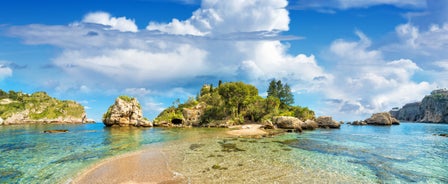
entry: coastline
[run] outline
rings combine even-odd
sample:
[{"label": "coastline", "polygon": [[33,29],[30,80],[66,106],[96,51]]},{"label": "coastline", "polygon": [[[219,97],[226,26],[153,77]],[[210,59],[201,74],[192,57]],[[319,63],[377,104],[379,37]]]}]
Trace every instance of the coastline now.
[{"label": "coastline", "polygon": [[65,183],[79,184],[84,183],[186,183],[185,179],[177,173],[171,170],[168,160],[160,145],[152,145],[141,150],[112,157],[99,162],[87,168],[74,176],[74,179],[68,179]]}]

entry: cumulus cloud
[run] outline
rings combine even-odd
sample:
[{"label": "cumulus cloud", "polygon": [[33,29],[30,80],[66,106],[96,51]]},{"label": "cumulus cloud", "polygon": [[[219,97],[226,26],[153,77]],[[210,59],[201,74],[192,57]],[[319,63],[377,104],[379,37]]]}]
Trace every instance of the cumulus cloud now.
[{"label": "cumulus cloud", "polygon": [[436,60],[448,59],[448,54],[446,51],[448,48],[448,22],[441,25],[433,24],[426,28],[420,28],[416,26],[411,23],[401,24],[396,27],[396,35],[400,38],[400,42],[396,44],[392,44],[385,47],[384,50],[388,50],[390,52],[404,52],[410,55],[417,56],[422,56]]},{"label": "cumulus cloud", "polygon": [[248,1],[230,0],[223,1],[209,0],[203,0],[200,9],[196,10],[190,18],[184,21],[180,21],[174,18],[172,22],[166,24],[153,22],[150,22],[146,29],[151,30],[157,30],[165,33],[185,35],[183,34],[198,35],[208,35],[206,34],[217,35],[238,32],[271,31],[278,30],[285,31],[289,29],[289,20],[288,11],[285,9],[288,3],[286,0],[252,0]]},{"label": "cumulus cloud", "polygon": [[427,82],[415,82],[411,79],[415,73],[422,70],[414,61],[407,59],[400,59],[389,61],[384,58],[381,51],[371,49],[371,40],[358,30],[357,34],[360,40],[356,41],[336,40],[331,44],[330,49],[331,55],[333,59],[338,61],[335,65],[334,69],[329,71],[335,76],[325,91],[326,96],[332,99],[338,99],[338,101],[332,101],[328,106],[340,112],[334,112],[334,114],[349,113],[360,116],[365,116],[371,113],[388,110],[396,106],[401,106],[408,102],[418,101],[426,94],[436,87],[435,85]]},{"label": "cumulus cloud", "polygon": [[86,15],[82,21],[82,22],[87,23],[99,24],[101,25],[110,26],[111,31],[112,30],[118,30],[124,32],[128,32],[126,31],[133,32],[137,32],[138,28],[134,20],[128,19],[125,17],[111,17],[110,13],[102,12],[93,12],[95,13],[90,13]]},{"label": "cumulus cloud", "polygon": [[[101,12],[87,14],[82,21],[66,25],[31,25],[10,27],[10,34],[21,38],[28,44],[48,44],[62,48],[61,53],[53,59],[51,65],[62,71],[61,80],[49,81],[41,85],[53,86],[57,91],[74,90],[81,92],[99,91],[103,93],[126,94],[138,97],[147,113],[154,116],[169,104],[160,103],[161,99],[185,98],[195,95],[197,88],[203,84],[221,80],[225,81],[242,80],[256,85],[262,90],[270,79],[275,78],[291,84],[294,92],[310,91],[325,95],[327,106],[315,110],[332,115],[347,113],[364,116],[368,113],[385,110],[415,100],[428,93],[434,85],[426,82],[412,82],[413,74],[422,71],[419,64],[409,59],[385,60],[381,49],[371,49],[371,40],[361,32],[357,32],[359,41],[335,40],[329,48],[334,67],[330,67],[325,71],[319,64],[315,56],[302,54],[292,55],[288,53],[289,46],[280,40],[295,38],[281,35],[282,31],[289,30],[289,19],[286,0],[250,0],[246,1],[230,0],[223,1],[203,0],[200,9],[193,12],[191,17],[185,20],[172,19],[169,23],[150,22],[145,30],[138,30],[134,20],[123,17],[112,17],[109,13]],[[420,41],[420,38],[432,36],[410,26],[401,28],[403,40],[410,40],[416,48],[431,43]],[[440,25],[429,30],[435,32],[444,32],[445,27]],[[401,6],[398,1],[381,1],[386,4],[394,4]],[[406,6],[420,1],[405,1]],[[381,4],[380,1],[365,1],[374,4]],[[442,63],[439,67],[446,66]],[[351,5],[355,7],[362,5]]]}]

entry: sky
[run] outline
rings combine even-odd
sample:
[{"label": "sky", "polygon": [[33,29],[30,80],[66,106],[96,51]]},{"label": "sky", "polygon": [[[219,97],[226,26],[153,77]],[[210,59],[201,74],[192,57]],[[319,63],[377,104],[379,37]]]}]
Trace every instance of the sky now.
[{"label": "sky", "polygon": [[86,0],[69,1],[48,0],[13,0],[0,2],[0,88],[5,91],[13,90],[28,93],[43,91],[56,98],[79,101],[85,108],[89,117],[101,122],[101,116],[119,95],[129,95],[137,98],[142,105],[144,114],[151,120],[177,99],[184,101],[196,95],[203,84],[217,84],[220,79],[225,82],[242,81],[256,86],[261,96],[265,96],[269,81],[273,79],[281,80],[291,86],[295,100],[295,105],[306,106],[315,111],[317,115],[331,115],[337,120],[352,120],[363,119],[376,112],[387,111],[411,102],[419,101],[433,90],[448,87],[448,1],[442,0],[229,0]]}]

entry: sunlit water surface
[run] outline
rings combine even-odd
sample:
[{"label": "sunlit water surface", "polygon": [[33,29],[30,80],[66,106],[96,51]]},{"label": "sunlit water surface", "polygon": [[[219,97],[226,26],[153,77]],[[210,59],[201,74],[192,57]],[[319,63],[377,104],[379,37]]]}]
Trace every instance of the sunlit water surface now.
[{"label": "sunlit water surface", "polygon": [[[356,126],[344,125],[339,129],[320,129],[299,134],[290,133],[269,138],[256,139],[246,138],[232,138],[225,135],[226,129],[201,129],[121,128],[106,128],[101,124],[69,125],[48,125],[0,126],[0,183],[65,183],[81,171],[106,158],[143,149],[150,149],[154,145],[162,147],[169,161],[171,169],[193,183],[258,183],[262,182],[299,183],[406,183],[412,182],[423,183],[448,183],[448,138],[437,135],[448,132],[448,124],[403,123],[397,126]],[[43,130],[68,129],[69,133],[44,134]]]}]

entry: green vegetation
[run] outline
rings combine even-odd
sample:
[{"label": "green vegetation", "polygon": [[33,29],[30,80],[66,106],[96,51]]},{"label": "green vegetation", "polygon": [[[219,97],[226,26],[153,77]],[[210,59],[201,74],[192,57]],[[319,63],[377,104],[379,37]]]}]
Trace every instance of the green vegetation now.
[{"label": "green vegetation", "polygon": [[281,104],[281,108],[282,106],[283,108],[291,105],[294,103],[294,98],[290,88],[288,84],[282,84],[281,80],[276,81],[274,78],[270,83],[269,86],[267,93],[268,93],[268,97],[274,97],[279,99]]},{"label": "green vegetation", "polygon": [[32,120],[37,120],[45,118],[50,119],[61,117],[81,117],[84,113],[84,107],[77,103],[73,101],[61,101],[51,97],[45,92],[37,92],[30,95],[20,92],[11,91],[7,92],[0,90],[0,117],[5,119],[11,116],[16,113],[22,112],[28,109],[28,118]]},{"label": "green vegetation", "polygon": [[135,98],[124,95],[121,95],[120,97],[119,95],[119,98],[127,102],[130,102]]},{"label": "green vegetation", "polygon": [[314,112],[306,107],[292,106],[294,99],[288,84],[283,85],[281,81],[272,80],[269,86],[268,93],[268,97],[264,98],[258,95],[258,90],[255,86],[241,82],[228,82],[224,83],[220,81],[218,87],[214,88],[213,85],[204,85],[200,90],[196,99],[191,98],[182,105],[177,99],[172,106],[160,113],[154,122],[169,122],[173,119],[184,119],[182,112],[183,108],[191,108],[199,104],[204,104],[205,108],[200,121],[200,125],[206,125],[215,121],[219,121],[223,120],[232,122],[235,124],[240,124],[246,122],[260,122],[271,119],[272,117],[281,115],[288,116],[293,116],[303,120],[310,119],[314,119]]}]

